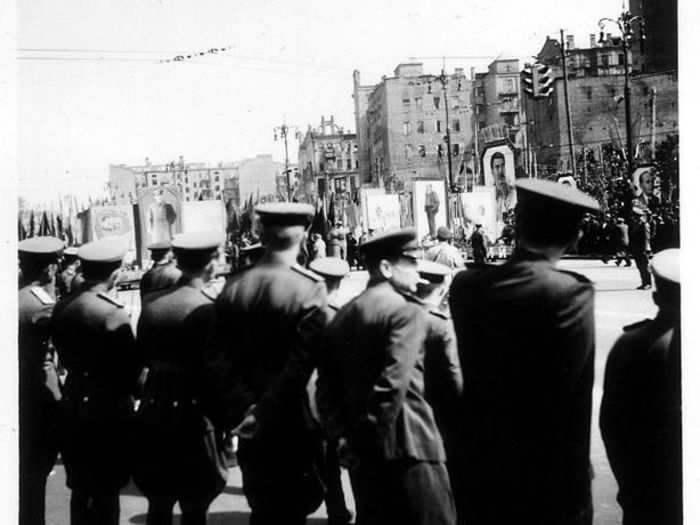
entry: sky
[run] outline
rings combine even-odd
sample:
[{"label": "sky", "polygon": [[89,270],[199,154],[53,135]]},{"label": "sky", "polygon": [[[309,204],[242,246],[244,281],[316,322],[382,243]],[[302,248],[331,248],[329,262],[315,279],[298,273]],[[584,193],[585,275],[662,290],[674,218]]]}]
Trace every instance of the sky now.
[{"label": "sky", "polygon": [[[433,2],[425,0],[335,2],[278,0],[182,0],[21,0],[17,5],[18,174],[18,193],[33,203],[49,202],[62,194],[94,195],[105,187],[109,164],[141,164],[147,156],[154,163],[170,162],[183,155],[186,161],[233,161],[269,152],[280,162],[284,157],[283,143],[274,141],[273,128],[285,122],[305,130],[309,124],[317,126],[322,116],[334,115],[337,123],[353,131],[352,70],[359,69],[363,85],[377,83],[383,75],[391,76],[396,65],[413,57],[485,57],[447,59],[447,69],[476,67],[481,72],[497,55],[527,59],[538,52],[547,36],[558,37],[560,28],[575,36],[577,45],[584,47],[602,16],[617,17],[623,3],[609,0],[567,1],[555,0],[486,2],[469,0]],[[160,63],[175,56],[231,46],[227,51],[184,62]],[[424,59],[426,73],[440,73],[441,59]],[[290,141],[290,162],[296,162],[297,142]]]}]

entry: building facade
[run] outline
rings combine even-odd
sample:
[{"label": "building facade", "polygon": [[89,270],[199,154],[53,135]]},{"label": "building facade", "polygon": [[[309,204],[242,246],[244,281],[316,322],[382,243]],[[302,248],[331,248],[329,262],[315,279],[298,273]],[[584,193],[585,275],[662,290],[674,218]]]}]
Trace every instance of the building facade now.
[{"label": "building facade", "polygon": [[277,195],[277,176],[284,171],[284,165],[273,160],[272,155],[260,155],[236,162],[222,162],[212,165],[202,162],[186,162],[182,156],[176,161],[164,164],[151,164],[148,157],[143,165],[109,165],[109,189],[110,199],[113,204],[126,204],[136,202],[139,189],[165,185],[176,185],[180,190],[185,201],[208,200],[232,200],[236,205],[240,205],[252,195],[254,199],[260,196]]},{"label": "building facade", "polygon": [[[500,130],[501,138],[510,137],[514,143],[517,134],[520,130],[522,120],[521,116],[520,87],[520,65],[518,59],[510,58],[497,58],[488,67],[488,71],[474,74],[473,81],[475,116],[478,130],[482,130],[482,141],[488,142],[490,135],[496,133]],[[491,133],[483,131],[488,128]]]},{"label": "building facade", "polygon": [[[361,177],[368,172],[367,178],[376,185],[400,192],[407,183],[416,178],[447,178],[448,154],[453,158],[453,178],[458,172],[465,150],[471,151],[473,138],[472,84],[461,68],[455,69],[454,73],[445,75],[445,89],[439,76],[424,73],[422,63],[404,63],[397,66],[392,77],[384,77],[367,96],[366,113],[359,112],[364,107],[363,96],[369,91],[359,84],[359,74],[355,74],[356,123],[359,129],[366,129],[366,141],[362,137],[358,144]],[[446,138],[448,126],[450,131],[450,152]],[[368,166],[362,168],[362,159],[367,159]]]},{"label": "building facade", "polygon": [[[576,49],[572,38],[567,43],[567,69],[569,98],[575,157],[584,152],[600,160],[605,149],[612,148],[624,152],[626,141],[626,122],[624,94],[624,58],[619,42],[607,34],[600,44],[591,34],[591,49]],[[651,150],[668,136],[678,133],[678,85],[677,72],[641,73],[644,59],[634,55],[630,61],[631,119],[635,157],[642,162],[649,161]],[[527,101],[527,113],[530,124],[528,135],[531,150],[539,173],[566,173],[572,171],[569,150],[569,141],[560,44],[548,38],[537,58],[542,62],[551,65],[554,82],[552,95],[547,98]]]},{"label": "building facade", "polygon": [[362,180],[359,174],[359,168],[360,164],[357,137],[355,133],[348,132],[336,124],[332,115],[328,121],[322,116],[320,126],[314,128],[309,126],[299,145],[298,160],[300,182],[296,195],[299,200],[311,202],[329,193],[354,195]]}]

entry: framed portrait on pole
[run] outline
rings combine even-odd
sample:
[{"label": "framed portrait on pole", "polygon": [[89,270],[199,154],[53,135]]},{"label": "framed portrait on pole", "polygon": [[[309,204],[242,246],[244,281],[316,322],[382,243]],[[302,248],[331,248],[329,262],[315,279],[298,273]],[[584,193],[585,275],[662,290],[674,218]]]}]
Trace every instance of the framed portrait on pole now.
[{"label": "framed portrait on pole", "polygon": [[432,238],[436,237],[437,228],[443,226],[447,226],[447,209],[445,181],[441,179],[430,179],[420,180],[414,180],[413,194],[414,200],[414,224],[417,230],[419,240],[423,241],[428,235]]},{"label": "framed portrait on pole", "polygon": [[173,185],[166,185],[140,189],[138,195],[138,201],[141,236],[141,250],[142,258],[147,257],[148,253],[147,247],[152,243],[171,240],[175,234],[182,232],[182,197],[179,188]]}]

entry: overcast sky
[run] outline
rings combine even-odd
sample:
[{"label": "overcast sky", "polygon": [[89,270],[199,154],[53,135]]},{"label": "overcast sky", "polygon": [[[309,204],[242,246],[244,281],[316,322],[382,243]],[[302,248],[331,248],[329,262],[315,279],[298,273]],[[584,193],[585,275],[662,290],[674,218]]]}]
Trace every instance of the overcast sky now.
[{"label": "overcast sky", "polygon": [[[19,192],[33,201],[52,200],[59,192],[86,195],[105,186],[109,163],[142,163],[147,156],[156,164],[173,160],[182,155],[189,161],[232,161],[268,152],[283,161],[283,148],[273,140],[273,128],[284,121],[302,127],[318,124],[322,115],[335,115],[337,123],[354,130],[352,95],[352,70],[359,69],[365,84],[378,82],[382,74],[391,75],[395,65],[411,57],[476,56],[490,59],[454,59],[447,62],[448,70],[457,67],[484,69],[493,57],[506,55],[525,58],[538,52],[547,35],[558,36],[560,27],[575,35],[578,46],[586,46],[589,33],[597,32],[598,18],[618,15],[623,3],[609,0],[565,1],[560,0],[480,2],[467,0],[434,2],[426,0],[332,2],[279,0],[202,0],[194,1],[154,0],[25,0],[18,2],[18,56],[61,60],[18,60],[19,132]],[[158,63],[159,59],[230,46],[232,50],[183,63]],[[441,60],[424,60],[427,73],[439,73]],[[297,143],[290,143],[291,161],[296,161]]]}]

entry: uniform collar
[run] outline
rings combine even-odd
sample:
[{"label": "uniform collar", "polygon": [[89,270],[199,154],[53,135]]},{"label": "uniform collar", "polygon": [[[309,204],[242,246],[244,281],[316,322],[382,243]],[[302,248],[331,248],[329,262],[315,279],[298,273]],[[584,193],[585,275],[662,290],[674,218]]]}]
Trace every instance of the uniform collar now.
[{"label": "uniform collar", "polygon": [[539,262],[546,263],[552,266],[556,265],[546,255],[532,251],[522,247],[516,248],[511,257],[511,262],[522,262],[520,261]]}]

